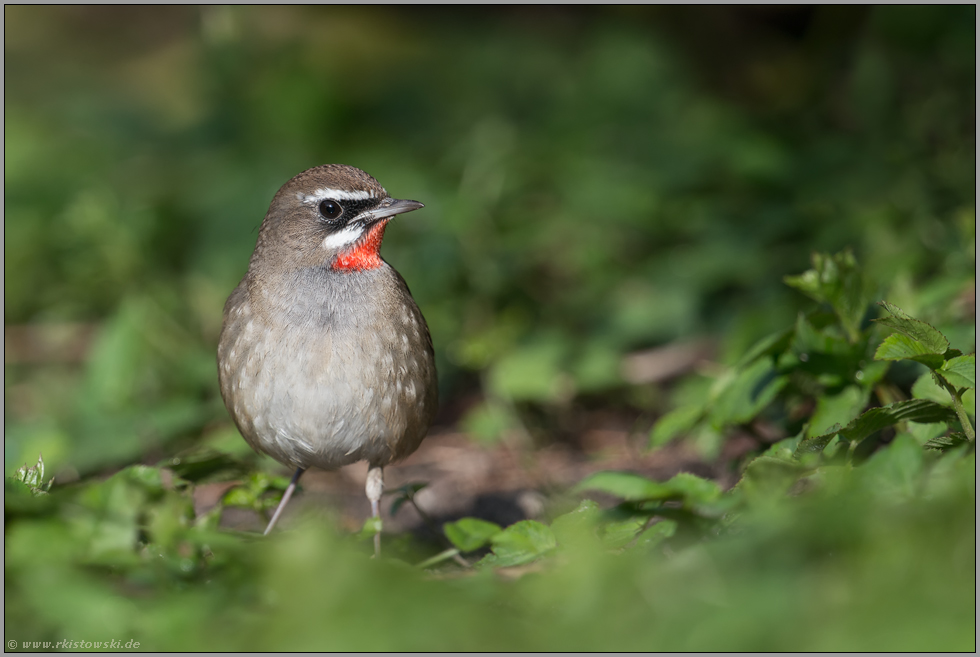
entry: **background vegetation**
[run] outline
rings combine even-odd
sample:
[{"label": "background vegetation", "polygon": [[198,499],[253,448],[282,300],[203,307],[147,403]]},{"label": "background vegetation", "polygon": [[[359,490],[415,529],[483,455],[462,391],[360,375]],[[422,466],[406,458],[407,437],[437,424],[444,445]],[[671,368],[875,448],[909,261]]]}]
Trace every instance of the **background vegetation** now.
[{"label": "background vegetation", "polygon": [[[138,638],[145,649],[442,649],[975,650],[975,458],[962,413],[896,417],[865,436],[850,430],[865,409],[918,399],[975,416],[967,362],[953,360],[975,351],[975,7],[615,8],[113,8],[5,7],[5,475],[43,455],[47,475],[21,473],[37,489],[57,474],[48,495],[9,481],[5,497],[5,641]],[[226,504],[267,505],[283,470],[253,456],[234,430],[218,396],[214,357],[223,301],[244,272],[260,221],[277,187],[302,169],[328,162],[346,162],[371,172],[394,195],[422,200],[427,206],[389,229],[382,254],[407,278],[434,334],[444,409],[438,421],[488,443],[521,432],[527,452],[573,435],[579,410],[601,408],[653,424],[650,447],[686,440],[711,461],[735,433],[754,435],[756,446],[731,468],[748,474],[731,494],[693,477],[664,488],[628,477],[594,480],[549,502],[547,521],[506,531],[472,522],[447,531],[456,550],[484,557],[474,574],[436,558],[425,572],[411,567],[441,550],[402,536],[390,559],[369,561],[367,544],[319,521],[265,540],[219,528],[221,508],[195,520],[189,497],[196,482],[231,472],[245,483]],[[712,362],[680,380],[643,382],[623,370],[623,358],[641,349],[701,339],[717,345]],[[881,298],[941,331],[948,346],[914,338],[888,361],[878,347],[901,326],[868,321],[892,315],[869,304]],[[203,469],[156,467],[203,447],[209,448]],[[940,386],[967,364],[951,395]],[[799,446],[829,434],[810,457]]]}]

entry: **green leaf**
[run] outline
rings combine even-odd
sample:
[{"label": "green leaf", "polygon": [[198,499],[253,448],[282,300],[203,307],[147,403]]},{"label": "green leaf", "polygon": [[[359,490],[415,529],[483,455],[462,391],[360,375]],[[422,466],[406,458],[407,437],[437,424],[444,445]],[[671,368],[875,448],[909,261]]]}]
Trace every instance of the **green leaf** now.
[{"label": "green leaf", "polygon": [[83,490],[77,499],[83,507],[94,513],[88,514],[79,514],[73,520],[92,534],[87,547],[89,558],[96,562],[106,563],[132,553],[137,541],[140,526],[139,517],[146,501],[146,490],[132,481],[131,474],[128,469],[119,472],[103,482]]},{"label": "green leaf", "polygon": [[491,539],[502,531],[500,526],[491,522],[476,518],[463,518],[458,521],[444,524],[443,530],[451,542],[462,552],[471,552],[480,548],[489,543]]},{"label": "green leaf", "polygon": [[664,519],[652,525],[641,533],[637,542],[637,545],[642,547],[651,548],[656,546],[675,535],[678,525],[677,521]]},{"label": "green leaf", "polygon": [[927,449],[931,449],[944,452],[952,449],[969,442],[969,440],[965,434],[960,432],[953,432],[948,435],[934,438],[925,443],[923,447]]},{"label": "green leaf", "polygon": [[249,475],[237,486],[226,492],[223,498],[223,504],[230,506],[249,508],[259,512],[275,507],[279,502],[282,496],[265,496],[266,492],[272,490],[285,491],[289,483],[289,479],[278,476],[274,477],[262,472],[256,472]]},{"label": "green leaf", "polygon": [[922,353],[943,355],[949,347],[949,341],[939,330],[923,321],[913,318],[899,308],[882,300],[879,305],[892,315],[874,320],[879,323],[890,327],[921,345]]},{"label": "green leaf", "polygon": [[686,473],[680,473],[664,483],[658,483],[636,474],[620,472],[605,471],[592,474],[572,489],[577,492],[585,490],[599,490],[616,496],[628,501],[640,501],[682,499],[689,505],[706,504],[714,501],[720,496],[721,491],[717,483]]},{"label": "green leaf", "polygon": [[798,461],[764,455],[758,457],[749,463],[737,485],[738,489],[745,492],[753,499],[763,498],[769,501],[780,498],[799,478],[806,470]]},{"label": "green leaf", "polygon": [[942,353],[932,352],[922,343],[900,333],[894,333],[885,339],[875,352],[874,359],[879,360],[889,360],[893,361],[909,359],[919,362],[934,370],[942,366],[944,362]]},{"label": "green leaf", "polygon": [[813,268],[798,276],[786,276],[783,281],[791,287],[795,288],[819,302],[829,304],[834,310],[852,341],[856,340],[860,330],[860,325],[870,301],[867,283],[851,251],[847,250],[833,255],[814,253],[811,258]]},{"label": "green leaf", "polygon": [[799,458],[805,454],[814,454],[823,452],[832,439],[840,433],[842,427],[836,424],[829,429],[827,433],[807,439],[801,442],[794,453],[794,457]]},{"label": "green leaf", "polygon": [[653,426],[650,437],[650,447],[657,447],[665,444],[677,436],[690,431],[701,418],[704,412],[703,407],[699,405],[685,405],[677,408],[664,415]]},{"label": "green leaf", "polygon": [[802,357],[811,357],[816,353],[832,356],[841,356],[850,357],[854,352],[854,346],[843,337],[833,324],[827,327],[819,328],[812,323],[810,317],[800,313],[795,324],[793,338],[791,342],[792,351]]},{"label": "green leaf", "polygon": [[914,399],[902,401],[883,407],[873,408],[866,412],[842,429],[832,429],[827,433],[802,441],[794,454],[796,458],[808,453],[819,453],[826,447],[836,434],[843,440],[849,442],[861,440],[882,429],[903,421],[912,421],[924,423],[941,422],[951,422],[956,420],[955,413],[950,409],[931,401]]},{"label": "green leaf", "polygon": [[739,424],[751,420],[765,408],[788,383],[788,377],[779,375],[768,360],[760,359],[744,370],[738,370],[724,378],[719,380],[717,388],[713,390],[714,401],[707,409],[712,424],[716,429],[731,424]]},{"label": "green leaf", "polygon": [[764,452],[759,456],[764,456],[778,459],[786,461],[793,461],[793,453],[804,436],[804,431],[801,430],[797,435],[781,440],[773,444]]},{"label": "green leaf", "polygon": [[913,398],[920,399],[926,399],[947,406],[952,406],[952,400],[947,390],[939,385],[931,371],[927,371],[920,376],[913,385],[911,391]]},{"label": "green leaf", "polygon": [[405,503],[410,500],[406,497],[400,497],[393,500],[393,501],[390,507],[389,512],[392,517],[394,517]]},{"label": "green leaf", "polygon": [[923,467],[923,451],[913,437],[905,433],[899,433],[888,446],[875,452],[861,468],[860,476],[876,493],[890,498],[909,499],[916,495],[916,485]]},{"label": "green leaf", "polygon": [[[937,383],[935,379],[938,374],[934,371],[924,373],[912,386],[912,396],[918,399],[927,399],[948,407],[952,407],[952,400],[948,391]],[[975,390],[967,389],[962,395],[961,399],[965,409],[969,415],[975,416]]]},{"label": "green leaf", "polygon": [[672,491],[672,496],[681,496],[688,505],[707,504],[716,500],[721,494],[721,489],[717,483],[689,473],[679,473],[663,484]]},{"label": "green leaf", "polygon": [[565,544],[585,536],[591,536],[593,528],[599,519],[600,511],[597,503],[587,499],[581,501],[576,509],[555,518],[551,525],[552,530],[560,544]]},{"label": "green leaf", "polygon": [[524,520],[518,522],[495,535],[492,539],[493,553],[480,561],[478,565],[497,567],[505,567],[519,565],[533,561],[553,551],[557,546],[557,542],[553,532],[548,526],[533,520]]},{"label": "green leaf", "polygon": [[638,516],[621,521],[611,522],[604,526],[601,538],[604,545],[609,548],[615,549],[623,547],[632,542],[650,519],[646,516]]},{"label": "green leaf", "polygon": [[250,508],[255,507],[255,493],[243,487],[235,487],[226,492],[223,498],[223,504],[227,506]]},{"label": "green leaf", "polygon": [[383,526],[382,519],[379,517],[371,516],[366,519],[358,535],[358,538],[363,539],[373,538],[377,534],[381,533]]},{"label": "green leaf", "polygon": [[736,367],[746,367],[758,358],[765,356],[774,356],[786,350],[793,339],[795,327],[790,328],[771,334],[755,343],[737,363]]},{"label": "green leaf", "polygon": [[42,455],[39,454],[38,461],[34,466],[28,467],[26,464],[17,470],[11,478],[26,485],[33,495],[42,495],[47,493],[53,483],[53,478],[44,484],[44,464]]},{"label": "green leaf", "polygon": [[970,355],[958,356],[946,361],[937,373],[956,388],[966,388],[976,390],[976,374],[975,353]]},{"label": "green leaf", "polygon": [[156,467],[141,465],[135,465],[125,469],[120,473],[130,481],[136,484],[151,494],[158,495],[163,493],[164,489],[163,477],[160,468]]},{"label": "green leaf", "polygon": [[817,405],[807,430],[807,436],[820,435],[826,433],[835,425],[844,426],[856,418],[867,405],[870,392],[857,386],[848,386],[836,395],[825,395],[818,398]]},{"label": "green leaf", "polygon": [[226,480],[242,476],[247,472],[246,467],[228,455],[208,447],[203,447],[192,452],[162,461],[159,465],[170,469],[181,478],[196,483],[215,480],[211,478],[218,478]]},{"label": "green leaf", "polygon": [[907,432],[921,445],[925,446],[929,441],[942,436],[948,431],[948,426],[945,422],[931,423],[920,423],[911,421],[907,423]]},{"label": "green leaf", "polygon": [[580,492],[586,490],[598,490],[621,498],[628,501],[638,501],[655,499],[669,495],[669,489],[662,484],[632,473],[608,471],[601,471],[587,477],[574,487],[573,492]]}]

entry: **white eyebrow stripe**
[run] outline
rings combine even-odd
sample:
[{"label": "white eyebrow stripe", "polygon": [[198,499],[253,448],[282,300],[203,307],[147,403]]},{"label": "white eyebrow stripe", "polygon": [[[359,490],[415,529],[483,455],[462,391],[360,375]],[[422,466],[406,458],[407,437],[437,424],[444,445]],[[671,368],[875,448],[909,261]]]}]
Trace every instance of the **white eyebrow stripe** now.
[{"label": "white eyebrow stripe", "polygon": [[341,230],[330,234],[323,240],[322,247],[326,250],[334,250],[352,243],[361,237],[364,231],[364,226],[359,225],[355,226],[348,226]]},{"label": "white eyebrow stripe", "polygon": [[373,191],[359,190],[352,191],[328,188],[322,188],[316,190],[313,194],[307,195],[297,194],[301,201],[312,204],[324,200],[352,201],[367,200],[378,197]]}]

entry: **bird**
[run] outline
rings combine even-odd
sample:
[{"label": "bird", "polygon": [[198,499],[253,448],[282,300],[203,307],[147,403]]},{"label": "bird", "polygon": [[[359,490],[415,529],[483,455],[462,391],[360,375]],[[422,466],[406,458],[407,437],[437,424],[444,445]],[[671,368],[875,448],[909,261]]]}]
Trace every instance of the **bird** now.
[{"label": "bird", "polygon": [[382,468],[415,452],[432,424],[438,405],[437,377],[432,340],[426,322],[403,277],[379,255],[387,223],[395,216],[425,207],[418,201],[392,198],[374,177],[351,165],[329,164],[308,169],[286,182],[274,196],[259,229],[256,245],[243,279],[226,300],[217,352],[220,393],[233,422],[249,445],[295,471],[264,533],[271,533],[303,473],[312,466],[329,471],[364,459],[368,464],[365,490],[375,522],[374,552],[380,556],[380,502],[384,485]]}]

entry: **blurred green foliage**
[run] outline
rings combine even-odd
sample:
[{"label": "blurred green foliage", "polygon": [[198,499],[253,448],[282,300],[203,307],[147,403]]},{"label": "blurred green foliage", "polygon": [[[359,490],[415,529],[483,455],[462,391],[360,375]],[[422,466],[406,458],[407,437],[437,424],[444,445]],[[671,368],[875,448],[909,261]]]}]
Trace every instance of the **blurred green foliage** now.
[{"label": "blurred green foliage", "polygon": [[[619,358],[630,350],[700,334],[724,334],[723,361],[795,315],[801,301],[777,282],[815,251],[853,246],[874,280],[890,283],[895,302],[915,314],[945,307],[972,279],[974,256],[974,8],[593,9],[195,8],[41,8],[5,7],[5,323],[96,322],[100,330],[81,367],[4,367],[7,396],[5,465],[13,468],[43,450],[55,470],[68,465],[81,473],[174,449],[227,419],[218,397],[213,357],[223,300],[241,277],[267,204],[280,184],[307,167],[327,162],[353,163],[375,175],[394,194],[424,200],[426,209],[390,229],[383,253],[406,277],[431,326],[446,401],[479,389],[485,399],[465,425],[490,439],[519,424],[528,404],[560,413],[579,395],[623,395]],[[626,396],[643,411],[663,412],[672,404],[664,394]]]},{"label": "blurred green foliage", "polygon": [[[506,528],[472,517],[443,526],[453,547],[419,563],[429,576],[407,565],[420,547],[394,542],[395,557],[373,562],[368,556],[375,527],[344,538],[313,522],[267,538],[217,530],[221,507],[195,518],[190,483],[167,469],[132,466],[105,480],[64,487],[39,497],[44,462],[5,480],[6,555],[8,636],[49,647],[64,636],[133,641],[153,650],[733,650],[975,650],[975,433],[966,415],[922,416],[921,408],[943,409],[931,400],[908,400],[899,413],[902,402],[869,410],[842,430],[838,423],[825,441],[800,435],[779,442],[748,464],[738,485],[724,495],[716,483],[683,472],[662,484],[631,473],[599,471],[571,492],[600,492],[622,501],[606,511],[588,498],[547,524],[525,519]],[[845,446],[864,438],[851,430],[862,422],[900,430],[887,446],[859,459],[853,450],[823,450],[833,435]],[[916,422],[957,421],[969,438],[955,443],[920,443]],[[243,505],[242,498],[268,486],[251,477],[224,496],[224,505]],[[922,336],[924,324],[890,307],[889,327]],[[395,493],[411,503],[420,485],[407,485]],[[490,549],[475,565],[459,557]],[[965,389],[953,386],[948,394],[960,401]],[[465,568],[437,566],[455,557]],[[975,363],[966,387],[975,390]]]},{"label": "blurred green foliage", "polygon": [[[66,7],[6,6],[5,11],[5,473],[32,462],[5,481],[5,640],[138,639],[151,650],[975,650],[975,458],[966,427],[975,414],[975,158],[975,7],[660,8]],[[547,442],[580,404],[665,416],[653,427],[653,443],[686,439],[711,458],[734,433],[775,426],[778,443],[759,442],[733,492],[687,474],[662,483],[623,473],[598,474],[553,504],[548,522],[526,521],[505,528],[468,518],[445,528],[449,551],[386,535],[386,560],[370,561],[368,543],[313,522],[264,540],[218,528],[224,506],[266,512],[286,483],[276,465],[253,454],[231,426],[217,392],[214,352],[224,299],[243,274],[268,202],[279,186],[302,169],[328,162],[352,163],[377,177],[393,195],[422,200],[427,208],[391,225],[382,254],[405,276],[431,327],[447,409],[446,418],[483,441],[517,430]],[[620,365],[627,352],[701,335],[721,341],[715,369],[668,384],[627,384]],[[196,517],[191,494],[197,482],[239,480],[214,511]],[[480,559],[475,573],[461,575],[449,558]],[[867,304],[883,297],[893,303],[875,324]],[[49,342],[62,329],[82,344],[54,349]],[[578,498],[596,493],[609,509]],[[813,269],[797,277],[814,251]]]}]

